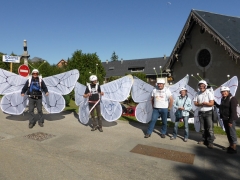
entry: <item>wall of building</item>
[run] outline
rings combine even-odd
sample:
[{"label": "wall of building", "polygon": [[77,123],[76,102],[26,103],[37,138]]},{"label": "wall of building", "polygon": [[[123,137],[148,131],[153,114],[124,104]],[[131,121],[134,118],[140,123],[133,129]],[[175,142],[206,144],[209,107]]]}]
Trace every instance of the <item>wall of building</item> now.
[{"label": "wall of building", "polygon": [[[201,28],[197,23],[193,28],[191,32],[191,38],[192,50],[189,44],[185,43],[185,44],[181,52],[181,61],[176,62],[173,68],[173,75],[175,82],[181,79],[187,74],[197,76],[196,73],[199,73],[202,78],[204,69],[199,66],[197,62],[198,52],[203,49],[207,49],[211,54],[211,61],[209,65],[205,69],[205,79],[214,85],[219,86],[224,83],[228,80],[227,75],[240,77],[240,60],[237,65],[235,60],[234,60],[228,55],[223,46],[221,46],[215,42],[211,35],[206,32],[202,33],[200,32]],[[195,89],[197,89],[197,80],[190,76],[189,85]],[[240,103],[240,90],[238,90],[236,95]]]}]

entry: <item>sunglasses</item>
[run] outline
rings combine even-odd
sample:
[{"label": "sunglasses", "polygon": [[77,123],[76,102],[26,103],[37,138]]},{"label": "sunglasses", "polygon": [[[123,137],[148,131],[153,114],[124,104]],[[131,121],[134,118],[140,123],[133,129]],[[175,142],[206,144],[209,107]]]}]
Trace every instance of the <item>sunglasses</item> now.
[{"label": "sunglasses", "polygon": [[32,73],[32,75],[38,75],[38,73]]}]

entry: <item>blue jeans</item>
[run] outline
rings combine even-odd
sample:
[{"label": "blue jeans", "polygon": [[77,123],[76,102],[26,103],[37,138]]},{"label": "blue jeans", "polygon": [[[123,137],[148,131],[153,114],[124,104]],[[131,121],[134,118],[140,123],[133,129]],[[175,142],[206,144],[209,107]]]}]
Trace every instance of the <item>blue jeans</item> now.
[{"label": "blue jeans", "polygon": [[149,124],[148,131],[147,129],[147,134],[151,134],[152,133],[155,126],[157,120],[160,115],[162,120],[162,125],[161,132],[162,134],[166,134],[167,128],[167,122],[168,108],[153,108],[153,111],[151,120]]},{"label": "blue jeans", "polygon": [[[188,139],[189,133],[188,122],[189,116],[183,116],[184,125],[185,127],[184,138],[187,139]],[[179,120],[177,120],[176,119],[175,124],[173,132],[173,137],[176,138],[177,136],[178,128]]]},{"label": "blue jeans", "polygon": [[199,117],[200,125],[200,129],[202,133],[202,141],[208,142],[208,144],[212,144],[214,140],[215,137],[214,136],[213,128],[212,115],[212,110],[204,112],[199,111]]}]

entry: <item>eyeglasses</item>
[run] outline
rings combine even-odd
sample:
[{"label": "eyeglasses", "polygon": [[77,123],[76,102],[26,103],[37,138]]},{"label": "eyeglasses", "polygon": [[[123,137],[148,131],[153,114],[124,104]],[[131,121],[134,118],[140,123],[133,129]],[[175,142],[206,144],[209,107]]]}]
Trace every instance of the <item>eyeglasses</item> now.
[{"label": "eyeglasses", "polygon": [[38,73],[32,73],[32,75],[38,75]]}]

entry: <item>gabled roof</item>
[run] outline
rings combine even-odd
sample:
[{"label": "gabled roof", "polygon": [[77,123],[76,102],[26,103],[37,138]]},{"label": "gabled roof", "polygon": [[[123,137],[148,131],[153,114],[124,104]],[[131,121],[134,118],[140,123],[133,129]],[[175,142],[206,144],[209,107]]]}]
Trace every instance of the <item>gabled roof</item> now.
[{"label": "gabled roof", "polygon": [[167,62],[168,62],[168,58],[160,57],[162,58],[151,58],[143,59],[125,60],[113,61],[107,62],[103,62],[102,65],[103,65],[106,72],[106,77],[108,78],[112,76],[125,76],[127,72],[128,73],[132,73],[131,70],[131,68],[144,68],[144,69],[143,73],[147,75],[155,75],[155,71],[153,69],[154,66],[159,74],[160,72],[159,66],[160,66],[164,67]]},{"label": "gabled roof", "polygon": [[184,27],[172,52],[169,58],[169,61],[166,67],[171,68],[171,67],[176,59],[175,57],[181,49],[183,45],[187,38],[188,33],[191,31],[191,27],[192,27],[194,23],[196,23],[200,25],[202,29],[211,35],[214,41],[216,41],[221,45],[223,46],[230,56],[236,60],[240,58],[240,17],[235,17],[218,14],[213,13],[204,11],[196,10],[193,9],[190,14]]}]

